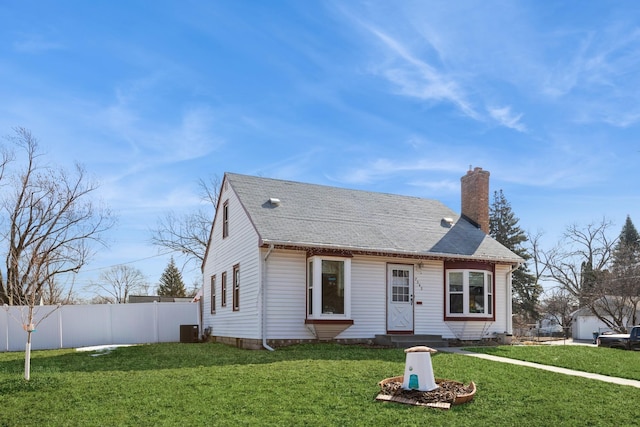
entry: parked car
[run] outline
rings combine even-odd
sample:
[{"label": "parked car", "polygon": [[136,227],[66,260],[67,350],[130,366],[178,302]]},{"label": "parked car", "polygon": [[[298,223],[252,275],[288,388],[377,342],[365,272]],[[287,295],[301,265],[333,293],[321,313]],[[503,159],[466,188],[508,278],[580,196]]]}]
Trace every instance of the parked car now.
[{"label": "parked car", "polygon": [[597,337],[596,342],[598,347],[605,347],[622,349],[633,350],[640,350],[640,325],[632,327],[629,334],[604,334]]},{"label": "parked car", "polygon": [[541,326],[541,327],[536,329],[536,331],[540,334],[550,335],[557,334],[562,334],[563,332],[563,328],[561,325],[557,324],[552,324],[554,325]]}]

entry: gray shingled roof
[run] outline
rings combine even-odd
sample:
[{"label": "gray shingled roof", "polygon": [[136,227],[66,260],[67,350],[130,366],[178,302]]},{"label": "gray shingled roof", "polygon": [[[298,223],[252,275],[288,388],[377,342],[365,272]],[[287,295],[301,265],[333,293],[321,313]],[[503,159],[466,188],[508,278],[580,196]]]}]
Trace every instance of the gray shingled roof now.
[{"label": "gray shingled roof", "polygon": [[[251,219],[263,243],[310,247],[329,248],[427,256],[448,256],[513,263],[523,261],[519,257],[438,201],[413,197],[347,189],[228,173],[225,177]],[[278,207],[268,201],[275,197],[281,201]],[[447,216],[455,221],[452,227],[444,221]]]}]

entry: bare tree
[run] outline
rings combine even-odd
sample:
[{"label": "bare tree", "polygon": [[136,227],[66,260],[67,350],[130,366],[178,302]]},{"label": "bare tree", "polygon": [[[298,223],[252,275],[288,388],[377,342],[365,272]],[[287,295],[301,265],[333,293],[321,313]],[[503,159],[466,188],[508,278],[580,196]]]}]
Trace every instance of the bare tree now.
[{"label": "bare tree", "polygon": [[73,284],[67,287],[57,282],[55,278],[49,278],[42,286],[40,294],[40,300],[43,305],[67,305],[76,303],[76,297],[73,291]]},{"label": "bare tree", "polygon": [[[2,236],[7,246],[5,256],[6,275],[0,272],[0,300],[7,305],[23,305],[28,307],[28,313],[22,322],[27,333],[27,341],[25,361],[25,378],[29,380],[29,370],[31,335],[38,323],[45,319],[35,319],[34,307],[42,300],[44,288],[55,284],[57,277],[79,271],[93,253],[91,243],[105,244],[101,235],[114,224],[112,216],[108,209],[96,206],[91,197],[98,185],[89,181],[83,168],[77,164],[73,173],[43,164],[37,140],[26,128],[16,128],[14,136],[10,138],[25,156],[23,167],[8,175],[10,187],[4,196],[2,206],[6,214]],[[6,162],[1,164],[3,173],[8,170]]]},{"label": "bare tree", "polygon": [[539,256],[546,269],[546,278],[557,282],[561,290],[577,301],[579,307],[585,307],[602,322],[612,329],[621,332],[626,331],[628,324],[637,322],[637,308],[640,303],[640,268],[637,248],[633,249],[633,253],[626,254],[618,243],[618,239],[610,237],[611,222],[604,219],[581,227],[575,225],[569,226],[557,246],[546,252],[540,251]]},{"label": "bare tree", "polygon": [[567,336],[568,331],[572,324],[572,313],[578,308],[577,299],[572,294],[561,288],[555,288],[552,292],[550,296],[542,301],[542,308],[545,314],[556,320],[556,322],[562,326],[565,336]]},{"label": "bare tree", "polygon": [[535,283],[540,283],[544,276],[547,269],[547,265],[545,257],[545,253],[542,247],[541,241],[543,234],[542,230],[535,233],[527,232],[527,240],[529,244],[529,251],[531,256],[530,263],[533,269],[533,275],[535,278]]},{"label": "bare tree", "polygon": [[639,299],[637,295],[632,296],[628,295],[605,295],[605,292],[602,292],[602,296],[589,303],[588,306],[592,314],[611,329],[620,333],[626,333],[628,324],[630,323],[634,324],[637,317],[637,305]]},{"label": "bare tree", "polygon": [[601,274],[601,280],[594,293],[594,301],[591,305],[594,313],[599,319],[612,329],[621,332],[626,332],[628,326],[637,324],[638,318],[638,306],[640,302],[640,236],[628,215],[626,222],[612,252],[612,261],[607,271]]},{"label": "bare tree", "polygon": [[195,298],[198,294],[198,293],[202,286],[201,280],[197,278],[193,280],[191,287],[188,288],[186,296],[191,298]]},{"label": "bare tree", "polygon": [[540,256],[544,261],[547,273],[546,277],[558,283],[560,287],[578,299],[581,306],[585,306],[598,297],[597,288],[604,278],[603,276],[610,261],[615,240],[609,237],[609,233],[612,223],[603,218],[600,222],[591,223],[584,227],[572,225],[567,228],[560,242],[553,248]]},{"label": "bare tree", "polygon": [[[526,238],[528,253],[527,263],[531,269],[532,282],[536,286],[537,290],[540,294],[544,293],[543,288],[541,283],[544,279],[547,268],[546,261],[546,254],[542,248],[541,239],[542,241],[543,231],[538,231],[534,233],[527,231]],[[520,316],[514,311],[513,321],[515,326],[523,331],[532,325],[532,321],[536,321],[537,319]],[[544,316],[545,305],[538,302],[536,297],[537,312]]]},{"label": "bare tree", "polygon": [[100,274],[98,282],[92,283],[89,287],[98,296],[109,302],[118,304],[123,303],[127,303],[129,296],[145,289],[147,285],[145,276],[139,269],[123,264],[114,266]]},{"label": "bare tree", "polygon": [[111,304],[112,300],[108,297],[100,295],[97,295],[90,299],[89,303],[92,304]]},{"label": "bare tree", "polygon": [[221,181],[217,176],[211,176],[208,181],[199,180],[200,196],[205,207],[183,215],[178,215],[171,211],[158,220],[157,228],[152,231],[151,241],[154,245],[174,251],[180,252],[186,259],[185,263],[195,262],[199,265],[203,262],[208,242],[214,215],[218,200],[218,193]]},{"label": "bare tree", "polygon": [[10,177],[11,189],[2,202],[7,215],[3,234],[7,247],[5,255],[6,276],[1,276],[0,300],[10,305],[27,303],[27,296],[34,291],[39,298],[44,285],[55,283],[56,277],[79,270],[93,254],[91,243],[105,244],[102,234],[114,224],[113,217],[108,209],[96,205],[91,198],[98,185],[89,181],[83,168],[77,164],[73,175],[64,170],[40,164],[41,156],[37,141],[28,130],[19,127],[12,139],[26,154],[26,166]]}]

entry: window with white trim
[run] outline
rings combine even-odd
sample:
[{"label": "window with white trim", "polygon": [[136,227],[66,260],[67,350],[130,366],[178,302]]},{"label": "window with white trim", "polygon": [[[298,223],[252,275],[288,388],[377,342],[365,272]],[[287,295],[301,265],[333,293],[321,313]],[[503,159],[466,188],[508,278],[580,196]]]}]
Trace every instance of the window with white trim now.
[{"label": "window with white trim", "polygon": [[223,272],[221,276],[221,307],[226,307],[227,293],[227,273]]},{"label": "window with white trim", "polygon": [[493,276],[491,272],[480,270],[447,270],[446,297],[446,304],[447,316],[452,317],[487,317],[493,315]]},{"label": "window with white trim", "polygon": [[351,273],[351,258],[316,256],[308,259],[307,268],[307,314],[309,318],[350,318],[351,303],[350,299]]},{"label": "window with white trim", "polygon": [[313,316],[314,311],[313,308],[313,293],[314,295],[313,286],[313,261],[309,259],[308,263],[307,274],[307,312],[309,316]]},{"label": "window with white trim", "polygon": [[214,314],[216,310],[216,276],[212,275],[210,279],[210,283],[211,289],[210,288],[211,294],[211,306],[210,308],[211,314]]},{"label": "window with white trim", "polygon": [[223,215],[222,233],[222,237],[225,238],[229,236],[229,202],[227,199],[223,204],[222,217]]},{"label": "window with white trim", "polygon": [[240,268],[239,264],[233,265],[233,284],[232,303],[233,311],[238,311],[240,307]]}]

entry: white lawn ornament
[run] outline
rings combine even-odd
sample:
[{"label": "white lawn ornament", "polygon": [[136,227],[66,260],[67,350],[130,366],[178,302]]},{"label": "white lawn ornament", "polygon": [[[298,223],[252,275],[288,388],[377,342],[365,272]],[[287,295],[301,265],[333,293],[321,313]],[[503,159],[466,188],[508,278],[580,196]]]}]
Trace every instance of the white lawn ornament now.
[{"label": "white lawn ornament", "polygon": [[431,360],[431,354],[435,354],[437,350],[424,346],[416,346],[404,350],[406,354],[406,361],[402,389],[409,390],[430,391],[435,390],[438,386],[435,381]]}]

